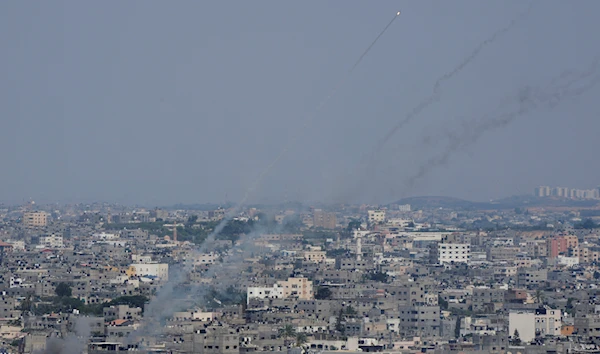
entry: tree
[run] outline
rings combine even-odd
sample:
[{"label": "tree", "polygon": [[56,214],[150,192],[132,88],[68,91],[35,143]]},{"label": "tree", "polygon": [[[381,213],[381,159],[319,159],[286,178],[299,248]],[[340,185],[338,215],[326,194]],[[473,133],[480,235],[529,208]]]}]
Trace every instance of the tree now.
[{"label": "tree", "polygon": [[457,316],[455,326],[455,337],[457,340],[460,336],[461,326],[461,316]]},{"label": "tree", "polygon": [[595,224],[592,219],[589,218],[585,220],[579,225],[580,227],[578,228],[587,229],[593,229],[597,227],[598,225]]},{"label": "tree", "polygon": [[295,343],[296,347],[302,347],[308,341],[307,339],[307,335],[304,333],[298,333],[296,334]]},{"label": "tree", "polygon": [[542,290],[538,289],[539,290],[536,290],[535,294],[534,298],[535,297],[536,302],[542,304],[544,301],[544,294]]},{"label": "tree", "polygon": [[575,299],[571,297],[569,297],[566,304],[565,311],[566,312],[572,316],[576,315],[575,314],[575,309],[573,303],[573,302]]},{"label": "tree", "polygon": [[445,310],[447,310],[449,305],[448,302],[449,301],[444,300],[442,296],[440,295],[438,295],[438,303],[440,307],[440,309]]},{"label": "tree", "polygon": [[519,346],[521,343],[520,335],[517,329],[514,330],[512,341],[512,345]]},{"label": "tree", "polygon": [[56,286],[55,291],[56,295],[60,297],[71,297],[72,295],[72,290],[69,284],[62,282]]},{"label": "tree", "polygon": [[186,227],[190,227],[197,222],[198,218],[198,216],[196,215],[192,215],[190,216],[189,216],[186,223]]},{"label": "tree", "polygon": [[346,308],[346,315],[350,316],[350,317],[358,315],[355,309],[350,305]]},{"label": "tree", "polygon": [[347,232],[352,232],[352,231],[360,228],[361,224],[360,220],[352,219],[348,224],[347,228]]},{"label": "tree", "polygon": [[286,325],[278,330],[279,337],[285,338],[284,339],[284,343],[287,342],[288,338],[295,337],[296,335],[296,331],[292,324],[286,324]]},{"label": "tree", "polygon": [[369,279],[374,281],[386,283],[388,279],[388,275],[387,273],[379,272],[369,273]]},{"label": "tree", "polygon": [[317,290],[316,294],[315,292],[315,299],[320,300],[330,299],[331,295],[332,294],[330,289],[327,287],[319,287]]},{"label": "tree", "polygon": [[32,307],[33,303],[31,294],[28,294],[27,296],[22,302],[20,306],[21,314],[22,317],[30,311]]},{"label": "tree", "polygon": [[335,325],[336,331],[337,331],[343,334],[345,331],[345,326],[343,325],[344,317],[344,313],[343,309],[340,309],[340,311],[338,317],[336,321],[336,327]]},{"label": "tree", "polygon": [[143,310],[144,309],[144,305],[148,302],[148,298],[146,296],[140,295],[135,295],[131,296],[124,296],[118,297],[109,302],[109,305],[114,305],[112,306],[121,305],[127,305],[133,308],[137,308],[138,307],[142,309]]},{"label": "tree", "polygon": [[514,210],[515,214],[519,215],[522,214],[523,214],[523,210],[521,208],[517,207]]}]

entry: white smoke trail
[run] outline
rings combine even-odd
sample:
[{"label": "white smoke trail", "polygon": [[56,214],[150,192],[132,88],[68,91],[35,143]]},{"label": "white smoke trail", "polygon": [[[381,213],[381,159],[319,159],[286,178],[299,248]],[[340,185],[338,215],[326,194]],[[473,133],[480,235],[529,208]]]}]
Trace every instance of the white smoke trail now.
[{"label": "white smoke trail", "polygon": [[[379,157],[384,147],[402,128],[420,115],[424,111],[432,105],[440,100],[442,96],[442,85],[465,69],[471,62],[475,60],[482,50],[486,47],[494,43],[496,40],[509,31],[520,21],[529,15],[533,7],[533,1],[524,12],[515,18],[512,19],[508,25],[500,29],[475,47],[471,53],[460,62],[457,66],[437,79],[433,86],[432,93],[412,109],[407,114],[403,119],[396,123],[378,143],[366,159],[366,168],[362,178],[358,183],[357,187],[353,188],[354,192],[363,190],[376,170],[379,162]],[[358,166],[365,166],[364,160]]]},{"label": "white smoke trail", "polygon": [[225,225],[234,215],[240,211],[242,206],[246,203],[248,199],[264,179],[288,152],[304,134],[306,130],[312,123],[317,115],[335,95],[346,82],[350,76],[382,36],[388,29],[400,14],[399,11],[362,53],[354,64],[333,88],[329,93],[316,107],[312,114],[305,118],[303,126],[297,134],[292,137],[275,158],[259,175],[255,181],[246,191],[243,197],[238,203],[231,213],[216,227],[213,233],[208,237],[207,241],[212,241],[216,235],[220,233]]},{"label": "white smoke trail", "polygon": [[[273,168],[286,154],[290,149],[304,134],[306,130],[312,123],[317,115],[345,83],[352,73],[358,66],[399,15],[399,11],[377,36],[361,54],[358,59],[353,65],[333,88],[330,92],[316,107],[313,113],[305,118],[303,126],[296,135],[291,138],[274,159],[259,175],[255,181],[246,191],[243,197],[236,205],[216,227],[208,236],[198,251],[200,253],[204,252],[209,245],[213,243],[216,237],[233,217],[240,212],[243,206]],[[146,324],[152,323],[154,324],[162,322],[159,319],[165,318],[165,313],[174,312],[170,306],[175,306],[168,301],[172,298],[176,288],[186,280],[189,269],[185,270],[174,275],[157,293],[147,306],[147,314],[143,317]]]}]

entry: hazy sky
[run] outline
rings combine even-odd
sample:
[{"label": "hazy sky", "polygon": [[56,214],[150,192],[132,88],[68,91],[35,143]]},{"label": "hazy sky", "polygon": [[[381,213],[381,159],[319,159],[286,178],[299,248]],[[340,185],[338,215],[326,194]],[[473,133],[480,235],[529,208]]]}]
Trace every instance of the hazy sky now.
[{"label": "hazy sky", "polygon": [[553,109],[541,109],[521,117],[505,128],[494,130],[448,159],[409,188],[405,180],[442,146],[423,146],[421,138],[448,130],[457,122],[483,117],[507,96],[515,96],[522,85],[540,86],[567,70],[585,70],[600,53],[598,42],[600,1],[536,1],[529,15],[487,47],[457,76],[443,84],[441,100],[422,112],[416,120],[402,129],[386,146],[364,192],[358,193],[354,187],[365,175],[365,160],[381,138],[420,101],[431,94],[434,81],[460,63],[476,46],[526,10],[528,1],[453,1],[226,1],[0,2],[0,96],[1,202],[19,202],[28,197],[41,202],[109,201],[152,204],[237,201],[293,135],[299,133],[307,118],[399,9],[402,13],[286,155],[268,174],[251,201],[279,201],[285,198],[302,201],[361,200],[387,202],[409,195],[446,195],[478,200],[528,193],[538,184],[588,188],[600,185],[598,157],[600,124],[600,86]]}]

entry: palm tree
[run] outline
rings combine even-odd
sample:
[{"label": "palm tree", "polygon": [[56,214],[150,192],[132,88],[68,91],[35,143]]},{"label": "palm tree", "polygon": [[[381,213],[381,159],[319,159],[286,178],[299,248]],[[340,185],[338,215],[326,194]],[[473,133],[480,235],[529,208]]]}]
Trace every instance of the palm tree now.
[{"label": "palm tree", "polygon": [[288,338],[295,337],[296,335],[296,331],[292,324],[287,324],[283,327],[281,329],[280,327],[278,332],[279,336],[284,338],[284,343],[287,347],[288,343],[287,344]]},{"label": "palm tree", "polygon": [[298,333],[296,334],[295,343],[296,347],[301,347],[308,342],[307,335],[304,333]]},{"label": "palm tree", "polygon": [[535,296],[536,302],[541,304],[542,303],[544,302],[544,294],[542,290],[538,289],[537,291],[536,289]]}]

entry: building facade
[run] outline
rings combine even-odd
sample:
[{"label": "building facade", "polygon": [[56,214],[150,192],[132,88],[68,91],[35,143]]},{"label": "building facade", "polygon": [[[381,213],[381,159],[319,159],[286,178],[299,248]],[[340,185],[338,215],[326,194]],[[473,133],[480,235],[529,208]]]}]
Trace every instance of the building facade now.
[{"label": "building facade", "polygon": [[47,226],[47,213],[42,211],[38,212],[26,212],[24,213],[22,221],[24,226],[30,228],[39,228]]}]

